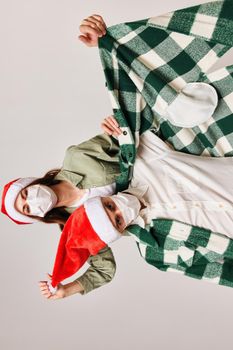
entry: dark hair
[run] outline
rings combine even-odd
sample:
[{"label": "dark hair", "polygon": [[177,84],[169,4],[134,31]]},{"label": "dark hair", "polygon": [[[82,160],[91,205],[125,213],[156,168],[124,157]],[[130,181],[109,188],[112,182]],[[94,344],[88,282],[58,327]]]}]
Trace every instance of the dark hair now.
[{"label": "dark hair", "polygon": [[[59,208],[54,208],[48,212],[46,214],[44,217],[33,216],[29,216],[36,219],[37,220],[42,222],[51,224],[52,223],[57,223],[62,231],[64,225],[69,217],[70,215],[65,209],[65,207],[57,207]],[[54,169],[49,171],[44,175],[44,176],[35,180],[27,186],[27,187],[38,184],[49,186],[55,185],[60,183],[62,181],[60,180],[55,179],[56,175],[60,172],[60,169]]]}]

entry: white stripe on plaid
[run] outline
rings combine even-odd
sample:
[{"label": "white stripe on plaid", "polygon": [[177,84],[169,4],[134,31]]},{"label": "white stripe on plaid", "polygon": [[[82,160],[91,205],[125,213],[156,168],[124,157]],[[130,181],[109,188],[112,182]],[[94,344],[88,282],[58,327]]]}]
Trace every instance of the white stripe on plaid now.
[{"label": "white stripe on plaid", "polygon": [[118,137],[118,140],[120,145],[129,144],[133,144],[134,142],[131,136],[131,132],[130,128],[126,127],[120,127],[120,128],[122,132]]},{"label": "white stripe on plaid", "polygon": [[184,49],[189,45],[190,45],[193,40],[195,40],[195,38],[188,35],[182,33],[172,32],[170,35],[171,38],[183,49]]},{"label": "white stripe on plaid", "polygon": [[223,99],[227,104],[231,111],[232,110],[233,112],[233,92],[231,92],[231,93],[224,97]]},{"label": "white stripe on plaid", "polygon": [[207,72],[210,66],[214,65],[217,61],[218,57],[215,51],[214,50],[210,50],[207,55],[205,55],[202,59],[198,61],[198,65],[202,71],[203,72]]},{"label": "white stripe on plaid", "polygon": [[178,77],[176,78],[170,82],[169,81],[169,86],[171,87],[178,92],[182,90],[187,84],[185,80],[181,77]]},{"label": "white stripe on plaid", "polygon": [[214,233],[211,233],[208,243],[206,247],[209,251],[213,251],[220,254],[223,254],[226,250],[229,244],[229,238],[225,236],[221,236]]},{"label": "white stripe on plaid", "polygon": [[219,138],[215,145],[214,149],[220,156],[224,156],[226,154],[230,152],[232,152],[232,146],[229,142],[226,136],[223,136]]},{"label": "white stripe on plaid", "polygon": [[209,127],[213,124],[215,123],[215,121],[213,117],[212,117],[210,118],[206,121],[207,122],[201,124],[198,126],[200,130],[203,134],[207,132]]},{"label": "white stripe on plaid", "polygon": [[131,40],[138,35],[136,32],[132,31],[131,32],[127,34],[118,40],[119,44],[124,44]]},{"label": "white stripe on plaid", "polygon": [[166,14],[156,17],[154,17],[150,18],[148,22],[151,24],[157,25],[162,27],[166,27],[168,26],[171,19],[174,13],[175,12],[171,12],[171,13]]},{"label": "white stripe on plaid", "polygon": [[191,144],[192,144],[195,139],[196,135],[194,131],[191,129],[186,128],[182,128],[181,130],[177,132],[176,136],[180,141],[183,145],[185,147],[186,147]]},{"label": "white stripe on plaid", "polygon": [[139,92],[141,92],[143,89],[144,84],[144,80],[137,75],[133,70],[130,70],[128,74],[132,81],[134,81],[135,84]]},{"label": "white stripe on plaid", "polygon": [[190,31],[190,34],[198,35],[203,36],[203,32],[205,37],[210,39],[212,36],[215,29],[215,26],[217,22],[218,18],[219,17],[214,17],[205,15],[203,14],[197,13],[195,20],[192,27]]},{"label": "white stripe on plaid", "polygon": [[202,279],[202,280],[215,284],[219,284],[221,279],[221,277],[220,276],[212,278],[211,277],[207,277],[203,276]]},{"label": "white stripe on plaid", "polygon": [[169,235],[170,235],[174,238],[175,238],[179,241],[187,240],[191,232],[191,226],[178,222],[174,221],[172,224]]},{"label": "white stripe on plaid", "polygon": [[216,81],[221,80],[229,76],[229,74],[228,70],[224,67],[225,68],[222,68],[218,70],[208,74],[208,78],[212,81]]},{"label": "white stripe on plaid", "polygon": [[164,112],[164,110],[166,110],[168,106],[168,104],[163,98],[161,95],[158,95],[158,96],[155,103],[151,108],[155,115],[157,114],[157,117],[158,121],[160,120],[158,116],[159,115],[163,114]]},{"label": "white stripe on plaid", "polygon": [[144,53],[141,55],[137,57],[137,60],[147,67],[151,70],[158,68],[164,65],[166,65],[166,62],[153,50],[151,50],[146,53]]},{"label": "white stripe on plaid", "polygon": [[194,256],[194,251],[190,250],[191,249],[184,247],[186,246],[181,246],[177,249],[179,250],[168,250],[164,249],[164,263],[167,264],[173,264],[177,265],[178,263],[178,258],[181,258],[186,264],[190,266],[192,264],[193,254]]},{"label": "white stripe on plaid", "polygon": [[109,92],[110,102],[112,106],[113,109],[119,109],[119,104],[117,102],[117,98],[116,98],[118,95],[118,90],[116,90],[110,91],[109,89]]}]

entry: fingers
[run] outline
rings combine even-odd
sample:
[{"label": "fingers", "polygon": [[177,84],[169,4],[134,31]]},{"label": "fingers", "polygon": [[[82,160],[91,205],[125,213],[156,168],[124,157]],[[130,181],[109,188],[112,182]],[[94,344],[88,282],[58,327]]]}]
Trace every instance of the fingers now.
[{"label": "fingers", "polygon": [[117,137],[118,136],[122,133],[121,128],[120,130],[119,125],[115,118],[112,116],[108,116],[110,117],[105,118],[101,125],[102,129],[109,135],[113,135]]},{"label": "fingers", "polygon": [[86,25],[82,25],[78,28],[80,28],[80,32],[84,35],[80,35],[79,38],[83,43],[90,47],[97,46],[98,44],[98,40],[99,36],[103,36],[97,32],[97,30],[90,27]]},{"label": "fingers", "polygon": [[80,31],[83,35],[79,35],[79,40],[81,41],[88,46],[92,47],[93,46],[97,46],[98,44],[98,38],[101,37],[106,34],[106,25],[102,17],[98,15],[94,14],[90,16],[82,21],[80,26],[79,27]]},{"label": "fingers", "polygon": [[40,291],[43,296],[48,299],[57,299],[58,297],[58,295],[57,297],[55,293],[55,295],[51,293],[47,284],[47,281],[40,281],[38,282],[40,290]]},{"label": "fingers", "polygon": [[93,40],[84,36],[79,36],[79,38],[78,36],[79,40],[83,42],[86,46],[90,47],[97,46],[97,40],[93,41]]},{"label": "fingers", "polygon": [[106,24],[103,19],[102,16],[101,16],[97,14],[94,14],[90,17],[93,17],[97,20],[103,25],[105,29],[107,28]]},{"label": "fingers", "polygon": [[48,288],[42,288],[44,289],[40,288],[40,291],[43,296],[47,298],[51,297],[52,295],[52,294]]},{"label": "fingers", "polygon": [[101,32],[98,30],[93,28],[88,25],[83,25],[85,24],[81,25],[80,26],[79,28],[81,33],[87,35],[88,35],[88,34],[93,36],[96,37],[101,36]]},{"label": "fingers", "polygon": [[91,19],[87,19],[89,20],[83,20],[79,28],[82,29],[87,30],[87,27],[92,28],[94,32],[92,32],[92,34],[95,33],[100,36],[102,36],[106,34],[106,30],[102,23],[96,22],[95,22]]},{"label": "fingers", "polygon": [[97,31],[99,34],[104,35],[106,34],[106,25],[103,19],[100,15],[94,14],[91,16],[90,16],[82,21],[81,24],[81,25],[85,25],[89,26]]},{"label": "fingers", "polygon": [[112,136],[110,135],[114,135],[115,137],[113,130],[110,128],[109,128],[102,123],[101,126],[103,130],[106,134]]}]

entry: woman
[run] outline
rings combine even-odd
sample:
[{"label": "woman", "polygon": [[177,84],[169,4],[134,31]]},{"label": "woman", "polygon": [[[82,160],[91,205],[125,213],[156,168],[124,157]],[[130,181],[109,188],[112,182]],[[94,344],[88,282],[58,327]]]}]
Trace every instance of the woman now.
[{"label": "woman", "polygon": [[[100,195],[110,195],[115,193],[115,180],[119,173],[118,148],[117,144],[107,135],[102,134],[95,137],[79,145],[69,147],[66,153],[62,169],[49,171],[44,177],[38,179],[30,178],[21,178],[6,185],[3,193],[2,204],[2,212],[15,222],[19,224],[25,224],[40,221],[47,223],[57,223],[62,228],[71,213],[88,199]],[[115,262],[110,248],[107,248],[100,252],[98,256],[91,257],[89,261],[91,267],[84,276],[70,284],[70,288],[68,292],[76,287],[75,291],[86,293],[93,289],[90,280],[93,276],[93,270],[95,270],[95,285],[96,287],[110,281],[114,275],[115,269]]]},{"label": "woman", "polygon": [[[15,222],[19,224],[27,224],[39,221],[47,223],[57,223],[62,228],[71,213],[89,198],[100,195],[112,195],[115,191],[115,179],[120,174],[118,157],[119,147],[117,141],[112,135],[116,137],[121,134],[117,121],[110,115],[102,122],[102,127],[108,134],[99,135],[87,141],[75,146],[70,146],[66,152],[62,168],[49,171],[42,178],[23,178],[11,182],[6,185],[4,190],[2,202],[2,212]],[[110,248],[105,248],[96,256],[90,256],[89,262],[91,266],[83,276],[64,287],[67,295],[79,292],[83,294],[88,292],[93,289],[91,281],[94,271],[95,288],[111,280],[115,271],[115,262]],[[97,46],[98,42],[98,38],[106,33],[106,26],[101,16],[93,15],[82,21],[80,28],[82,35],[78,38],[88,46]],[[60,291],[57,296],[66,296]],[[44,287],[41,292],[46,296]]]}]

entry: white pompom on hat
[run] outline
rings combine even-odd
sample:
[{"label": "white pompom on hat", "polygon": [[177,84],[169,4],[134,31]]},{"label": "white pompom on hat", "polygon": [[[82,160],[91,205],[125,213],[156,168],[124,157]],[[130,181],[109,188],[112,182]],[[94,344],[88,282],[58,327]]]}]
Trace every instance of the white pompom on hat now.
[{"label": "white pompom on hat", "polygon": [[11,220],[18,224],[28,224],[32,223],[37,222],[37,220],[28,216],[23,214],[16,210],[15,206],[15,202],[18,195],[21,190],[29,185],[35,180],[38,178],[32,177],[27,177],[25,178],[20,178],[12,181],[5,185],[3,190],[2,199],[1,212],[8,216]]}]

